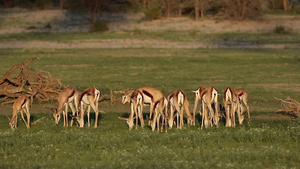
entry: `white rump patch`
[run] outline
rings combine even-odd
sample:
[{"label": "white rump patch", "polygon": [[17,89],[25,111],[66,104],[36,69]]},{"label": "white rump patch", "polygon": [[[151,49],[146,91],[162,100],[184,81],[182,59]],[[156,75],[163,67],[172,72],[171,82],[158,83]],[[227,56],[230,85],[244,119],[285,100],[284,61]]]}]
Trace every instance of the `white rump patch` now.
[{"label": "white rump patch", "polygon": [[178,103],[179,105],[183,105],[184,100],[184,96],[183,93],[179,92],[178,97]]},{"label": "white rump patch", "polygon": [[228,89],[227,88],[226,95],[226,102],[229,101],[231,102],[232,100],[232,94],[230,90]]}]

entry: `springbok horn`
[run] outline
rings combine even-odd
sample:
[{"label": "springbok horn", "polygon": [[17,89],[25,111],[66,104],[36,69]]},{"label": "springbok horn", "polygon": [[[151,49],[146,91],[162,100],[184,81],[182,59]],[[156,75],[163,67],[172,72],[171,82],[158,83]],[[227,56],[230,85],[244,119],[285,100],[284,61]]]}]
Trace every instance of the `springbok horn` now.
[{"label": "springbok horn", "polygon": [[11,120],[8,115],[7,113],[6,116],[7,117],[10,122]]},{"label": "springbok horn", "polygon": [[73,120],[75,118],[77,120],[79,120],[80,116],[81,115],[76,116],[70,114],[69,116],[72,117]]},{"label": "springbok horn", "polygon": [[120,117],[119,118],[119,119],[124,120],[128,120],[128,118]]},{"label": "springbok horn", "polygon": [[50,109],[53,113],[57,114],[57,108],[50,108]]}]

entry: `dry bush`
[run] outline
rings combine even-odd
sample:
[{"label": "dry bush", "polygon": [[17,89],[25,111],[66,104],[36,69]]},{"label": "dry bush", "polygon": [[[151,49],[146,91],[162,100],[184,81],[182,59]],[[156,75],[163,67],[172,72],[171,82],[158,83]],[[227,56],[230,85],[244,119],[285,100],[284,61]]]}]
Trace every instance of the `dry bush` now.
[{"label": "dry bush", "polygon": [[[0,80],[0,95],[3,101],[5,101],[9,98],[14,98],[24,94],[31,98],[31,102],[33,101],[33,97],[37,98],[38,101],[47,101],[51,99],[56,99],[61,91],[61,88],[65,86],[61,83],[61,79],[57,79],[52,77],[50,73],[46,71],[38,71],[34,69],[27,67],[31,62],[39,58],[32,58],[31,60],[15,65],[4,74]],[[15,71],[20,71],[16,77],[10,77]],[[12,101],[8,101],[7,104]]]},{"label": "dry bush", "polygon": [[287,97],[286,100],[284,100],[276,98],[274,99],[281,101],[281,109],[277,111],[280,112],[282,112],[289,115],[296,117],[298,117],[300,112],[300,103],[298,101],[294,100],[289,97]]}]

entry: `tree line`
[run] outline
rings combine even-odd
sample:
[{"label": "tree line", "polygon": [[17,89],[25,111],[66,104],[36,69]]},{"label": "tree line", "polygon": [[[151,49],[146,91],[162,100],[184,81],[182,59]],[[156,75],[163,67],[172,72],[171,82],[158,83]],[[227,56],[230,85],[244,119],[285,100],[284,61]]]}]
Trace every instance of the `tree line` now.
[{"label": "tree line", "polygon": [[139,12],[141,11],[145,13],[146,19],[150,20],[157,19],[164,17],[166,18],[173,17],[190,16],[197,20],[203,19],[208,15],[213,15],[235,20],[242,21],[246,19],[258,19],[265,11],[275,11],[296,12],[300,13],[300,0],[0,0],[0,6],[3,8],[7,8],[18,7],[25,8],[48,9],[58,8],[66,10],[81,9],[86,10],[89,14],[91,22],[93,22],[99,19],[102,12]]}]

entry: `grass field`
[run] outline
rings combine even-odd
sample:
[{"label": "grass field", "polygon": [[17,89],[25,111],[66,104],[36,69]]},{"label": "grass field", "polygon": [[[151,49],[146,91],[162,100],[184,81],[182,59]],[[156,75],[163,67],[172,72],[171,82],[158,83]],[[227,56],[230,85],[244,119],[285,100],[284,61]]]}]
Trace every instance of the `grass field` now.
[{"label": "grass field", "polygon": [[[184,126],[182,130],[172,129],[165,133],[152,132],[149,126],[130,131],[125,122],[118,119],[119,116],[127,116],[130,109],[128,105],[123,105],[117,101],[113,106],[106,100],[100,102],[100,119],[98,128],[63,128],[61,123],[56,126],[48,105],[57,106],[57,101],[51,101],[44,103],[35,102],[31,107],[32,122],[39,121],[27,130],[19,115],[18,128],[12,131],[9,126],[5,113],[11,114],[12,110],[11,105],[0,106],[0,168],[209,168],[300,168],[300,120],[275,112],[280,108],[280,104],[274,97],[285,99],[287,95],[296,100],[300,100],[300,62],[299,49],[199,49],[153,48],[97,49],[75,48],[71,49],[41,48],[29,48],[27,49],[0,49],[0,74],[4,73],[14,65],[28,60],[33,57],[40,57],[28,66],[35,69],[49,71],[54,77],[62,79],[63,84],[67,86],[74,86],[81,91],[92,86],[100,89],[103,94],[109,94],[110,90],[134,89],[141,86],[153,86],[161,90],[166,97],[170,92],[179,89],[187,93],[191,111],[195,100],[191,91],[201,86],[214,86],[221,94],[226,87],[238,88],[243,87],[249,92],[249,100],[251,115],[251,119],[246,118],[243,125],[239,125],[235,128],[225,128],[223,118],[219,128],[200,129],[200,118],[198,114],[196,126]],[[100,35],[79,33],[53,36],[49,34],[42,34],[38,35],[26,34],[2,35],[2,41],[25,40],[68,41],[72,36],[75,40],[96,38],[102,39],[115,37],[120,38],[119,34]],[[180,33],[176,32],[165,38],[159,35],[136,31],[138,38],[161,39],[172,41],[181,41],[184,36]],[[284,43],[298,42],[297,38],[285,37]],[[182,40],[187,42],[191,39],[193,35]],[[223,40],[233,36],[222,35]],[[124,37],[130,37],[131,33],[125,33]],[[280,37],[276,36],[276,41],[282,42]],[[149,109],[146,107],[144,111],[145,117]],[[122,97],[117,94],[116,99]]]}]

